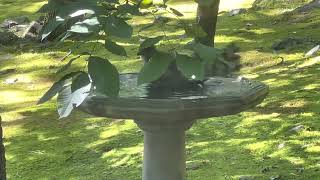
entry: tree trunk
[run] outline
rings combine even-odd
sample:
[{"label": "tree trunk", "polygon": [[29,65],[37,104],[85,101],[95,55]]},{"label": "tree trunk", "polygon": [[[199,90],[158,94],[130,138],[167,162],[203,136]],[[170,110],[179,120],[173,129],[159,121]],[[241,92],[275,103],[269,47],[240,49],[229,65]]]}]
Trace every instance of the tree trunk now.
[{"label": "tree trunk", "polygon": [[[215,0],[215,2],[213,2],[211,6],[207,6],[199,4],[198,6],[197,13],[197,22],[207,34],[207,36],[202,38],[196,38],[195,41],[201,43],[205,45],[214,47],[214,40],[216,32],[216,28],[218,16],[220,1],[221,0]],[[215,75],[215,65],[206,65],[205,70],[205,75],[207,76],[211,76]]]},{"label": "tree trunk", "polygon": [[5,164],[5,152],[3,142],[3,133],[1,123],[1,115],[0,117],[0,180],[6,180],[6,171],[5,167],[6,169]]},{"label": "tree trunk", "polygon": [[196,41],[197,41],[208,46],[214,46],[214,39],[216,31],[216,27],[219,9],[220,0],[216,0],[211,6],[205,6],[200,4],[198,5],[197,14],[197,22],[207,34],[207,36],[203,38],[197,38]]}]

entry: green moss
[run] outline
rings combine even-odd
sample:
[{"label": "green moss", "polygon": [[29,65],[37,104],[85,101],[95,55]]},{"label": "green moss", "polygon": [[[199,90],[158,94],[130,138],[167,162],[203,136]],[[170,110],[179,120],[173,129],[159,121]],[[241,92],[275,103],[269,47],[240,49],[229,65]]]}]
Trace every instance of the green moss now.
[{"label": "green moss", "polygon": [[0,7],[0,21],[1,23],[4,19],[13,17],[22,16],[27,16],[32,18],[33,20],[37,15],[34,13],[46,2],[42,0],[1,0]]},{"label": "green moss", "polygon": [[[217,46],[221,48],[234,41],[241,49],[242,62],[244,66],[240,74],[267,83],[271,91],[269,97],[259,106],[249,111],[234,116],[205,119],[197,122],[187,134],[187,162],[201,164],[197,170],[188,170],[189,180],[237,179],[241,176],[254,176],[258,179],[268,179],[276,174],[287,180],[317,180],[320,176],[320,126],[319,121],[320,109],[319,78],[320,64],[316,59],[304,59],[304,53],[313,47],[308,43],[295,48],[274,52],[271,48],[273,43],[290,36],[305,39],[310,38],[316,40],[320,39],[317,27],[320,22],[320,10],[313,11],[309,17],[301,21],[297,15],[292,17],[298,21],[277,21],[282,9],[255,11],[230,18],[227,14],[221,14],[218,25]],[[5,130],[5,144],[7,153],[9,179],[104,179],[119,180],[124,179],[137,180],[141,179],[143,135],[132,121],[116,120],[104,118],[96,118],[77,111],[68,119],[58,120],[54,100],[38,107],[35,103],[56,78],[55,72],[66,63],[59,61],[73,44],[67,42],[56,48],[51,47],[45,50],[37,44],[20,47],[4,47],[0,55],[0,70],[15,68],[15,73],[0,77],[1,82],[8,78],[18,78],[18,82],[12,85],[0,84],[0,108]],[[108,53],[101,47],[97,53],[111,60],[122,72],[137,72],[142,65],[136,54],[138,40],[136,36],[130,42],[124,42],[130,58],[125,59]],[[1,19],[21,13],[38,5],[42,1],[16,1],[0,0]],[[169,40],[160,45],[163,48],[182,46],[179,37],[183,32],[167,27]],[[177,3],[177,7],[188,12],[186,19],[192,22],[194,5]],[[144,17],[134,22],[136,30],[151,19]],[[86,43],[71,56],[92,48],[92,43]],[[86,56],[75,62],[75,69],[84,67]],[[289,130],[298,125],[304,125],[305,129],[297,134]],[[3,6],[9,2],[13,3],[12,11],[7,11]],[[146,33],[156,35],[157,29],[152,29]],[[250,29],[246,29],[246,23],[254,24]],[[283,58],[285,62],[281,63],[279,57]],[[250,1],[243,1],[244,5]],[[191,39],[184,39],[184,43]]]},{"label": "green moss", "polygon": [[262,9],[269,8],[276,8],[291,9],[296,8],[307,3],[311,1],[312,0],[255,0],[254,4],[253,2],[253,7],[256,8],[264,8]]}]

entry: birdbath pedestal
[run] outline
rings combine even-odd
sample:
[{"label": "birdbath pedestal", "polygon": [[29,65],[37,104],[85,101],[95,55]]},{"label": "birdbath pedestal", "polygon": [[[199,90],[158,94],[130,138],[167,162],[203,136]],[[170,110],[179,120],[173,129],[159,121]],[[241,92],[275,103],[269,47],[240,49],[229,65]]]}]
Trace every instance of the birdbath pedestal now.
[{"label": "birdbath pedestal", "polygon": [[120,78],[120,93],[119,98],[111,98],[93,93],[86,99],[80,107],[81,110],[99,117],[105,117],[121,119],[131,119],[144,131],[144,143],[143,180],[186,180],[185,143],[185,131],[189,129],[196,120],[211,117],[217,117],[236,114],[253,107],[262,102],[267,95],[269,90],[267,86],[262,83],[242,78],[229,78],[211,77],[200,87],[182,92],[172,92],[165,97],[158,98],[154,96],[150,96],[146,86],[137,86],[137,74],[123,74]]}]

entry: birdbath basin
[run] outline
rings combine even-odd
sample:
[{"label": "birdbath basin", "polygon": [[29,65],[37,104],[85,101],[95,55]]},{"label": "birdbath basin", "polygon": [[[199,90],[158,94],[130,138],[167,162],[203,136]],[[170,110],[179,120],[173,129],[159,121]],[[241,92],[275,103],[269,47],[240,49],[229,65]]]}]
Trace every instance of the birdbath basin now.
[{"label": "birdbath basin", "polygon": [[137,86],[137,74],[122,74],[120,77],[120,93],[118,98],[111,98],[92,92],[80,107],[81,110],[96,116],[120,119],[132,119],[144,133],[144,149],[143,172],[143,180],[186,180],[185,147],[185,131],[189,129],[196,120],[211,117],[217,117],[236,114],[253,107],[262,102],[268,93],[269,89],[265,84],[239,77],[237,78],[231,78],[211,77],[206,80],[203,85],[179,91],[159,92],[156,93],[150,92],[147,85],[141,86]]}]

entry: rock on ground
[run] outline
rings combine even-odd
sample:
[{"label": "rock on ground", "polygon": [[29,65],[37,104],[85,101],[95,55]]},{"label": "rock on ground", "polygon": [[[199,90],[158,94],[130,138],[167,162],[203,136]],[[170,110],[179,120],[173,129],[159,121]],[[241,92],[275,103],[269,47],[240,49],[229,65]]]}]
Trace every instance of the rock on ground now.
[{"label": "rock on ground", "polygon": [[39,22],[35,21],[32,21],[29,25],[24,32],[22,36],[22,38],[26,38],[26,39],[30,38],[32,39],[37,37],[40,32],[42,28],[42,26]]},{"label": "rock on ground", "polygon": [[19,40],[19,37],[12,32],[4,31],[5,32],[0,32],[0,44],[5,45],[11,45],[15,43],[15,42]]},{"label": "rock on ground", "polygon": [[19,22],[17,22],[13,20],[7,19],[3,21],[0,25],[1,28],[5,29],[9,29],[19,24],[17,23]]},{"label": "rock on ground", "polygon": [[242,8],[238,9],[231,10],[229,13],[229,16],[234,16],[246,13],[248,11],[246,9]]}]

